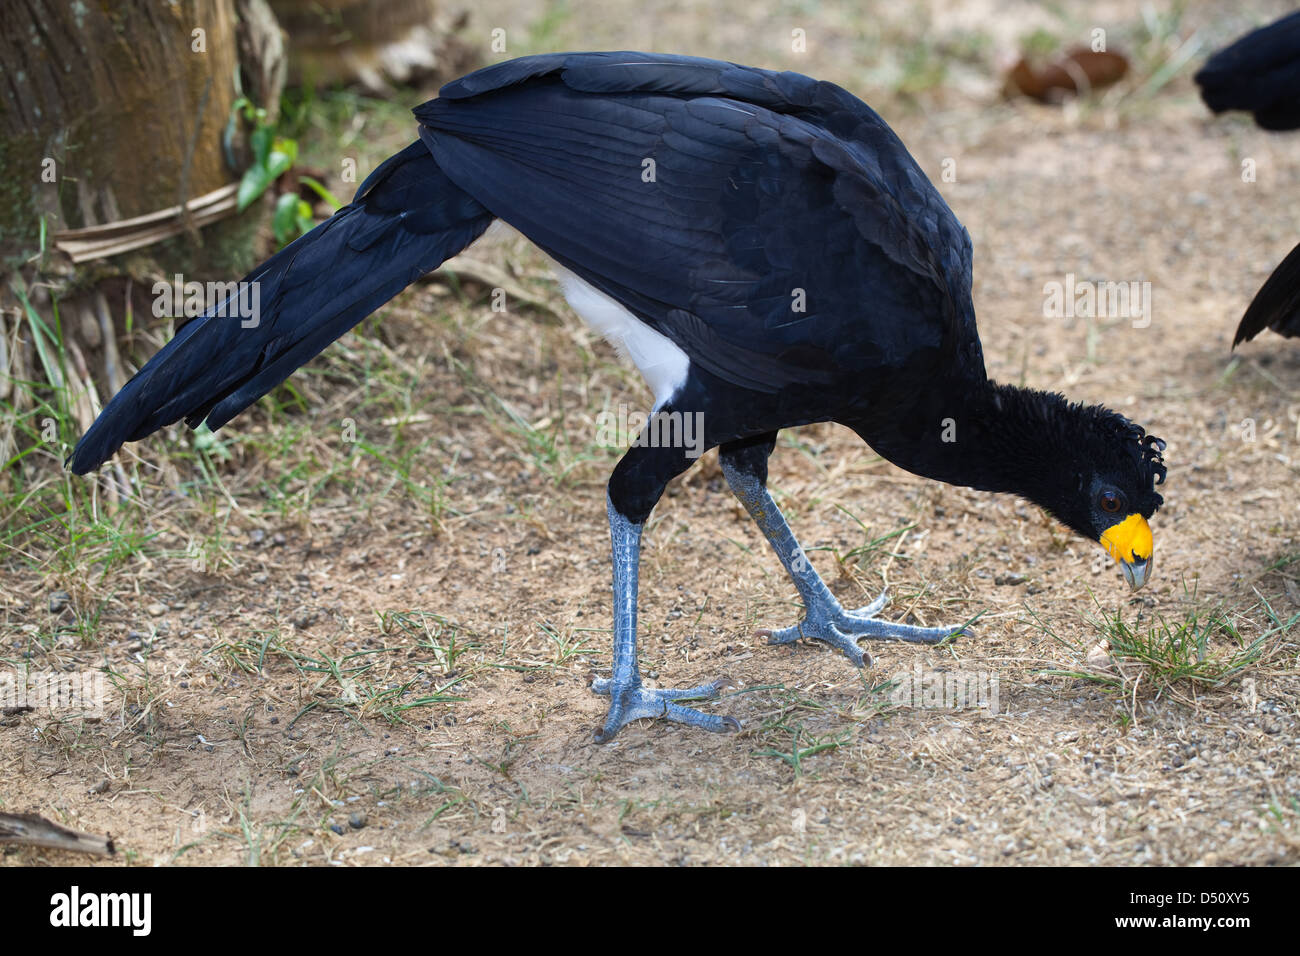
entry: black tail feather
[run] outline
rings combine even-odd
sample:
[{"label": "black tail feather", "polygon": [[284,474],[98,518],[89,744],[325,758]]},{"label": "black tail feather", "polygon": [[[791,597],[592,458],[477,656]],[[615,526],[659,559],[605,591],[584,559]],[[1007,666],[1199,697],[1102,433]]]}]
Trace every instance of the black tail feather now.
[{"label": "black tail feather", "polygon": [[[204,421],[218,429],[423,274],[459,252],[482,233],[493,217],[483,206],[449,180],[419,140],[381,164],[360,187],[352,203],[262,264],[245,278],[242,292],[213,305],[208,312],[185,325],[114,397],[78,443],[67,463],[79,475],[97,468],[127,441],[135,441],[183,418],[192,428]],[[247,306],[256,303],[256,315],[249,316]]]},{"label": "black tail feather", "polygon": [[1298,244],[1274,271],[1257,293],[1238,326],[1234,340],[1233,347],[1254,337],[1267,327],[1286,337],[1300,337],[1300,244]]}]

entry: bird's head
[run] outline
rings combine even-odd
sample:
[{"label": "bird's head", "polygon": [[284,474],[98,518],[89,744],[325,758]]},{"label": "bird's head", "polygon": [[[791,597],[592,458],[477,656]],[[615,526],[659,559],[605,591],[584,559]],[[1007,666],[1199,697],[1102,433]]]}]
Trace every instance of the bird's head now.
[{"label": "bird's head", "polygon": [[896,432],[869,420],[853,427],[878,453],[918,474],[978,490],[1017,494],[1037,504],[1075,532],[1101,545],[1118,563],[1132,589],[1144,586],[1153,570],[1153,541],[1149,520],[1164,502],[1155,487],[1165,481],[1164,443],[1121,415],[1101,406],[1073,403],[1058,393],[989,382],[987,394],[974,385],[954,401],[951,390],[938,387],[922,395],[930,400],[921,413],[900,417]]},{"label": "bird's head", "polygon": [[1162,454],[1166,444],[1126,418],[1102,406],[1072,403],[1060,394],[997,384],[991,392],[991,409],[980,416],[990,423],[985,432],[991,446],[983,457],[987,471],[997,470],[996,484],[990,483],[989,490],[1010,490],[1029,498],[1083,537],[1099,543],[1118,563],[1130,587],[1138,590],[1150,578],[1153,567],[1153,540],[1149,520],[1164,501],[1155,489],[1167,476]]},{"label": "bird's head", "polygon": [[1166,444],[1123,417],[1100,406],[1074,407],[1077,428],[1071,428],[1071,445],[1064,457],[1072,471],[1068,485],[1074,491],[1050,510],[1076,532],[1099,543],[1119,564],[1126,580],[1133,590],[1141,588],[1152,574],[1154,557],[1153,538],[1148,521],[1164,501],[1154,487],[1164,482],[1167,472],[1161,455]]}]

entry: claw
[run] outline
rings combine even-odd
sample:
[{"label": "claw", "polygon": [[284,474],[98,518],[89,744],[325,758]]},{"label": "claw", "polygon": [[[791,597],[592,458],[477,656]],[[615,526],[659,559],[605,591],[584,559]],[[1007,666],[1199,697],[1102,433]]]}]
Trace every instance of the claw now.
[{"label": "claw", "polygon": [[848,612],[849,616],[872,617],[884,608],[888,602],[888,589],[884,588],[877,598],[868,605],[858,609]]},{"label": "claw", "polygon": [[859,638],[905,641],[915,643],[937,644],[954,636],[969,633],[966,629],[928,628],[882,621],[872,617],[886,605],[887,596],[884,591],[870,605],[852,612],[846,611],[832,599],[829,607],[819,604],[810,606],[803,621],[795,626],[778,630],[762,629],[755,631],[755,637],[766,638],[768,644],[792,643],[800,638],[819,640],[841,651],[858,667],[872,666],[873,659],[857,645]]},{"label": "claw", "polygon": [[676,690],[643,688],[637,684],[619,689],[614,687],[612,679],[598,677],[591,686],[594,691],[611,696],[612,702],[604,726],[595,732],[596,743],[605,743],[612,739],[624,725],[638,719],[662,719],[685,724],[713,732],[739,732],[742,726],[736,719],[728,716],[708,714],[676,703],[683,700],[706,700],[714,698],[725,688],[734,686],[728,677],[692,688]]}]

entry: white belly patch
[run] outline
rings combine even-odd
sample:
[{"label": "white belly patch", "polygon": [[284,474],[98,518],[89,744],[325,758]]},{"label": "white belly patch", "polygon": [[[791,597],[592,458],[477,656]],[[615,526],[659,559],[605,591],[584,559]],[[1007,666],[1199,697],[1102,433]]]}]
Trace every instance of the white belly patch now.
[{"label": "white belly patch", "polygon": [[657,410],[685,383],[689,368],[689,358],[682,349],[665,336],[644,323],[616,301],[560,265],[552,263],[566,299],[574,310],[587,324],[604,337],[623,355],[635,363],[654,395]]}]

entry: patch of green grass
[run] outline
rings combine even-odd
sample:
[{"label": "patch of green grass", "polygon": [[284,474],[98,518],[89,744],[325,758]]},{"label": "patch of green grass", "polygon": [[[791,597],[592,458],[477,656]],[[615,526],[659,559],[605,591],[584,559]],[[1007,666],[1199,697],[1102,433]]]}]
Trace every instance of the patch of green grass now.
[{"label": "patch of green grass", "polygon": [[588,652],[587,645],[588,639],[577,635],[599,629],[585,628],[581,629],[571,628],[562,633],[556,629],[546,624],[539,624],[540,629],[555,646],[554,667],[564,667],[569,661],[578,656]]},{"label": "patch of green grass", "polygon": [[886,548],[887,543],[901,537],[917,526],[913,524],[907,524],[875,536],[866,524],[848,509],[837,504],[835,508],[851,518],[860,528],[864,537],[864,543],[851,549],[842,555],[832,549],[838,563],[842,565],[854,565],[860,568],[868,567],[877,559],[881,557],[901,558],[906,557]]},{"label": "patch of green grass", "polygon": [[545,419],[537,423],[531,423],[509,402],[492,391],[491,396],[502,416],[499,420],[507,431],[522,442],[522,447],[516,451],[516,457],[521,461],[532,465],[536,470],[545,475],[557,486],[564,484],[570,472],[586,459],[574,455],[568,444],[568,437],[563,427],[563,420]]},{"label": "patch of green grass", "polygon": [[480,649],[480,643],[467,636],[472,632],[440,615],[422,611],[390,611],[377,614],[381,631],[386,634],[403,634],[413,638],[416,646],[433,652],[435,664],[448,674],[455,672],[460,658],[466,653]]},{"label": "patch of green grass", "polygon": [[[827,702],[811,699],[780,684],[769,688],[747,688],[746,693],[764,689],[776,690],[776,710],[765,715],[755,733],[761,740],[770,741],[770,745],[753,751],[754,756],[775,758],[790,766],[797,778],[805,773],[804,762],[807,758],[839,748],[852,738],[852,729],[846,729],[821,734],[809,732],[804,721],[811,715],[828,713],[831,707]],[[778,746],[777,742],[789,739],[789,743]],[[733,693],[722,700],[738,696]]]},{"label": "patch of green grass", "polygon": [[20,304],[21,333],[33,346],[42,379],[14,379],[9,398],[0,403],[0,417],[7,429],[0,443],[5,458],[0,469],[0,560],[15,560],[62,575],[98,561],[104,574],[143,549],[152,536],[140,527],[139,514],[129,501],[110,518],[97,495],[97,486],[64,471],[62,461],[78,435],[78,402],[57,299],[52,299],[49,315],[44,317],[33,305],[16,278],[9,287]]},{"label": "patch of green grass", "polygon": [[439,472],[419,469],[418,465],[431,442],[427,439],[416,446],[390,446],[390,450],[365,442],[357,443],[359,452],[376,460],[390,477],[387,483],[381,487],[376,499],[382,498],[395,488],[400,487],[430,521],[433,528],[440,528],[443,521],[449,514],[460,514],[449,503],[446,491],[448,480]]},{"label": "patch of green grass", "polygon": [[[1227,615],[1216,608],[1208,611],[1189,609],[1180,617],[1168,618],[1160,615],[1146,624],[1126,622],[1120,609],[1093,624],[1110,642],[1112,657],[1119,662],[1139,664],[1158,688],[1164,688],[1182,680],[1206,686],[1218,686],[1259,660],[1267,633],[1248,643]],[[1213,637],[1228,642],[1228,649],[1211,651],[1210,642]]]},{"label": "patch of green grass", "polygon": [[413,780],[410,787],[396,792],[398,798],[408,797],[419,799],[430,797],[442,797],[441,803],[421,822],[418,830],[422,832],[438,820],[446,816],[453,818],[459,817],[461,811],[469,811],[476,820],[481,816],[480,808],[473,799],[457,787],[446,784],[440,779],[421,769],[408,766],[412,773],[423,779],[424,784]]},{"label": "patch of green grass", "polygon": [[391,724],[407,724],[404,716],[407,712],[420,708],[443,704],[464,702],[467,698],[448,694],[449,689],[467,679],[470,674],[461,674],[448,680],[429,692],[419,693],[416,686],[423,682],[414,679],[395,685],[381,687],[362,681],[360,687],[361,711],[364,716],[374,715],[381,717]]},{"label": "patch of green grass", "polygon": [[[419,612],[389,614],[380,616],[382,627],[416,635],[416,646],[436,652],[432,665],[443,671],[447,678],[434,687],[424,673],[430,662],[406,661],[413,674],[393,674],[395,658],[407,651],[407,647],[367,649],[336,657],[323,652],[317,656],[302,654],[291,649],[278,629],[232,641],[220,640],[203,656],[223,663],[231,670],[261,675],[272,659],[284,660],[303,679],[313,682],[303,696],[309,698],[290,722],[290,727],[312,710],[328,710],[348,716],[365,733],[361,720],[376,716],[392,724],[407,723],[405,716],[413,709],[462,702],[466,698],[449,694],[450,689],[473,676],[473,669],[454,670],[457,659],[478,644],[457,641],[454,627],[449,636],[425,621]],[[382,662],[386,665],[381,673],[376,670]]]},{"label": "patch of green grass", "polygon": [[903,96],[913,96],[942,86],[947,78],[947,70],[946,61],[932,43],[923,39],[906,48],[901,54],[900,73],[895,86],[896,93]]},{"label": "patch of green grass", "polygon": [[376,666],[376,656],[399,653],[399,649],[380,648],[359,651],[336,658],[324,654],[317,658],[295,655],[294,664],[304,675],[321,674],[308,693],[313,699],[301,708],[290,723],[290,728],[306,714],[317,709],[331,710],[348,716],[366,734],[360,719],[373,715],[381,717],[391,723],[404,723],[403,714],[411,709],[439,704],[462,702],[466,698],[449,695],[446,691],[470,677],[469,671],[453,677],[434,689],[416,696],[417,678],[396,682],[384,679],[373,681],[364,676]]},{"label": "patch of green grass", "polygon": [[297,658],[287,649],[281,632],[276,628],[262,633],[254,632],[251,636],[233,641],[220,641],[207,651],[204,656],[218,659],[225,662],[232,670],[238,670],[248,674],[262,674],[269,655],[282,657],[295,664]]},{"label": "patch of green grass", "polygon": [[1287,798],[1275,797],[1267,804],[1261,824],[1269,831],[1277,835],[1279,839],[1287,844],[1295,851],[1300,851],[1300,799],[1292,796]]},{"label": "patch of green grass", "polygon": [[806,738],[806,746],[801,746],[802,727],[796,727],[791,732],[791,744],[788,752],[773,747],[754,751],[755,756],[777,758],[791,767],[796,777],[802,776],[804,772],[804,760],[817,754],[837,749],[847,743],[852,737],[852,731],[842,731],[819,736],[811,735]]},{"label": "patch of green grass", "polygon": [[547,52],[565,47],[558,44],[559,39],[563,36],[572,18],[572,13],[567,0],[548,0],[540,16],[528,27],[528,49],[537,52]]},{"label": "patch of green grass", "polygon": [[1022,55],[1028,58],[1047,58],[1062,48],[1061,39],[1053,32],[1042,27],[1038,28],[1020,38],[1019,44]]},{"label": "patch of green grass", "polygon": [[[334,766],[340,758],[337,754],[326,760],[316,777],[292,803],[284,819],[258,820],[252,807],[251,787],[245,783],[240,802],[233,807],[230,816],[237,824],[236,830],[216,829],[206,832],[199,838],[179,847],[173,855],[173,862],[183,854],[213,838],[233,840],[242,845],[245,866],[278,865],[283,862],[282,855],[287,840],[294,835],[305,835],[311,832],[311,825],[298,822],[305,810],[305,799],[309,794],[320,795],[328,788]],[[315,829],[323,829],[324,821],[319,821]]]},{"label": "patch of green grass", "polygon": [[301,810],[301,805],[296,806],[288,819],[258,823],[250,818],[251,794],[246,791],[245,798],[238,811],[240,834],[245,850],[245,865],[258,867],[264,862],[275,866],[284,843],[290,836],[304,831],[295,822]]},{"label": "patch of green grass", "polygon": [[499,774],[507,780],[518,783],[511,775],[512,766],[526,753],[526,744],[538,738],[540,734],[517,735],[506,721],[501,721],[496,724],[507,735],[496,761],[490,761],[480,757],[475,758],[481,765]]},{"label": "patch of green grass", "polygon": [[[1100,609],[1087,619],[1095,639],[1080,645],[1063,640],[1031,611],[1039,629],[1079,655],[1079,668],[1045,670],[1046,675],[1079,678],[1135,697],[1141,689],[1157,698],[1167,693],[1219,688],[1245,675],[1262,661],[1269,647],[1300,623],[1300,612],[1283,620],[1266,601],[1261,603],[1266,620],[1260,624],[1241,612],[1232,612],[1219,605],[1208,607],[1196,603],[1192,592],[1188,604],[1175,614],[1125,620],[1123,608],[1110,611]],[[1251,639],[1243,630],[1257,632]]]},{"label": "patch of green grass", "polygon": [[1300,563],[1300,552],[1284,555],[1262,569],[1265,572],[1280,571],[1299,561]]},{"label": "patch of green grass", "polygon": [[1135,94],[1138,99],[1150,99],[1180,73],[1191,70],[1193,61],[1197,59],[1204,42],[1199,32],[1187,32],[1183,23],[1185,4],[1177,1],[1163,10],[1158,10],[1152,5],[1144,5],[1142,9],[1143,25],[1136,38],[1137,46],[1134,52],[1138,74],[1146,77]]}]

